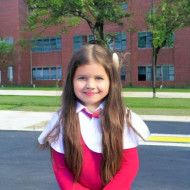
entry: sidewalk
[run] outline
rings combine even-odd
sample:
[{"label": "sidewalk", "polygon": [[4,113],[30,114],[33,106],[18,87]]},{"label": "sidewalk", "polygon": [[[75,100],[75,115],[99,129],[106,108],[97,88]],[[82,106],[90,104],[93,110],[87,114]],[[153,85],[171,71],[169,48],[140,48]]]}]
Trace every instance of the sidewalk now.
[{"label": "sidewalk", "polygon": [[[179,93],[173,92],[156,92],[156,97],[161,98],[190,98],[190,93],[181,93],[177,92]],[[127,97],[138,97],[145,98],[143,97],[151,98],[153,97],[153,93],[151,92],[122,92],[122,96]]]},{"label": "sidewalk", "polygon": [[[0,110],[0,130],[14,130],[33,131],[41,131],[43,130],[45,126],[51,118],[53,114],[53,112],[39,112],[19,111],[12,111]],[[151,115],[141,115],[140,117],[145,121],[161,121],[180,122],[190,122],[190,117],[188,116],[177,116],[179,117],[173,116]]]},{"label": "sidewalk", "polygon": [[[62,92],[63,91],[51,91],[33,90],[0,90],[0,95],[16,95],[33,96],[61,96]],[[184,93],[166,92],[157,92],[156,95],[156,97],[163,98],[190,98],[190,93]],[[152,98],[153,94],[152,92],[122,92],[122,96],[127,97],[147,97]]]},{"label": "sidewalk", "polygon": [[20,111],[14,111],[0,110],[0,130],[15,130],[34,131],[42,131],[47,123],[51,118],[53,114],[53,112],[38,112]]},{"label": "sidewalk", "polygon": [[63,91],[50,91],[34,90],[0,90],[0,95],[16,95],[31,96],[61,96],[62,92]]}]

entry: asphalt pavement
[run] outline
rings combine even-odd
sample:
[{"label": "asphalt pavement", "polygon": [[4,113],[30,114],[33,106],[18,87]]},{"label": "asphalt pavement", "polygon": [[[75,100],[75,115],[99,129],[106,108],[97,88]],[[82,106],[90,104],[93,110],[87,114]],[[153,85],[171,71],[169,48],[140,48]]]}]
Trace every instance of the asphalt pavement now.
[{"label": "asphalt pavement", "polygon": [[[47,150],[42,151],[37,148],[36,140],[40,133],[39,131],[0,131],[0,189],[3,190],[59,190],[53,171],[51,164],[49,151]],[[145,146],[142,145],[138,147],[140,163],[140,168],[137,176],[132,185],[132,190],[189,190],[190,184],[189,176],[190,166],[190,151],[188,147],[156,146]],[[158,122],[154,127],[154,123],[150,124],[156,129],[158,125],[163,125]]]}]

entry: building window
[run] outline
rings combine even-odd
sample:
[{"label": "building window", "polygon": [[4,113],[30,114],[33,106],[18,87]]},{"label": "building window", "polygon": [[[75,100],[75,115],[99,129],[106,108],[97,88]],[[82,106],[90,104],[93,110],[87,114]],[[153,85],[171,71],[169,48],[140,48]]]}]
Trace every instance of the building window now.
[{"label": "building window", "polygon": [[75,53],[79,48],[80,50],[80,46],[81,47],[86,44],[87,44],[87,36],[85,35],[76,35],[78,36],[73,36],[74,51]]},{"label": "building window", "polygon": [[12,37],[8,37],[10,38],[4,38],[4,41],[8,44],[13,45],[14,43],[14,38]]},{"label": "building window", "polygon": [[160,80],[164,81],[162,80],[166,81],[166,80],[170,81],[174,81],[174,66],[164,65],[160,66],[157,66],[156,69],[156,80]]},{"label": "building window", "polygon": [[129,4],[125,3],[120,6],[122,6],[122,10],[125,11],[128,9],[128,5]]},{"label": "building window", "polygon": [[[162,66],[157,66],[156,69],[156,80],[165,81],[174,81],[174,66],[168,65],[160,65]],[[152,81],[152,66],[139,66],[138,69],[138,81]]]},{"label": "building window", "polygon": [[95,42],[96,44],[95,39],[94,35],[88,35],[88,43],[94,44]]},{"label": "building window", "polygon": [[120,73],[121,80],[124,81],[126,80],[126,71],[125,67],[122,67]]},{"label": "building window", "polygon": [[7,69],[7,75],[8,81],[12,82],[13,80],[13,67],[11,66],[10,65]]},{"label": "building window", "polygon": [[150,66],[139,66],[138,69],[138,81],[151,81],[152,79],[152,67]]},{"label": "building window", "polygon": [[94,35],[75,35],[77,36],[73,36],[73,38],[74,52],[76,52],[79,48],[88,43],[94,43],[95,39]]},{"label": "building window", "polygon": [[138,35],[138,48],[152,48],[153,47],[152,42],[153,37],[151,32],[139,32]]},{"label": "building window", "polygon": [[[111,35],[107,35],[107,38],[108,44],[111,50],[125,51],[126,49],[126,33],[116,33],[118,34]],[[93,42],[95,39],[93,35],[75,35],[77,36],[73,36],[73,42],[74,48],[74,52],[76,52],[79,48],[88,43],[93,43]]]},{"label": "building window", "polygon": [[119,50],[123,51],[126,50],[126,33],[118,33],[120,34],[115,34],[115,50]]},{"label": "building window", "polygon": [[62,79],[62,68],[60,67],[35,67],[37,68],[33,68],[32,71],[32,76],[34,80],[53,80]]},{"label": "building window", "polygon": [[118,34],[111,35],[107,35],[107,43],[111,50],[121,51],[125,51],[127,47],[126,46],[126,33],[116,33]]},{"label": "building window", "polygon": [[44,52],[57,51],[61,51],[62,47],[61,42],[61,37],[45,37],[47,38],[33,39],[31,40],[32,44],[32,52]]},{"label": "building window", "polygon": [[[153,46],[152,42],[153,40],[153,36],[151,32],[139,32],[138,35],[138,48],[152,48]],[[164,44],[164,48],[169,48],[173,47],[174,43],[174,36],[173,34],[171,38],[171,42],[169,45],[169,40],[167,40],[165,46]]]}]

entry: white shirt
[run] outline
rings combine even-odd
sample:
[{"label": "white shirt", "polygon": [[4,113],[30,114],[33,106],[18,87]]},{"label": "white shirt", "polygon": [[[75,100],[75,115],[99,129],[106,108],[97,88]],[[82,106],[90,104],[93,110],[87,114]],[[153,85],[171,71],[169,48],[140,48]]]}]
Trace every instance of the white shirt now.
[{"label": "white shirt", "polygon": [[[85,106],[78,102],[76,108],[76,113],[78,113],[81,132],[82,137],[85,143],[89,149],[93,151],[98,153],[102,153],[102,133],[100,125],[100,120],[101,119],[92,117],[92,118],[88,117],[82,110]],[[132,128],[128,127],[126,123],[125,122],[123,137],[123,149],[127,149],[136,147],[139,143],[139,139],[137,134],[134,132]],[[147,126],[144,122],[138,115],[133,112],[131,112],[131,123],[132,125],[139,134],[145,139],[146,139],[150,136],[149,130]],[[38,140],[40,144],[44,144],[44,140],[47,135],[55,126],[55,125],[58,121],[60,116],[58,112],[56,112],[52,117],[50,121],[47,125],[46,127],[39,137]],[[63,131],[61,126],[59,136],[56,142],[51,142],[51,147],[58,152],[62,153],[66,152],[64,151],[63,140]],[[100,109],[98,108],[104,109],[104,106],[105,102],[102,102],[96,110]]]}]

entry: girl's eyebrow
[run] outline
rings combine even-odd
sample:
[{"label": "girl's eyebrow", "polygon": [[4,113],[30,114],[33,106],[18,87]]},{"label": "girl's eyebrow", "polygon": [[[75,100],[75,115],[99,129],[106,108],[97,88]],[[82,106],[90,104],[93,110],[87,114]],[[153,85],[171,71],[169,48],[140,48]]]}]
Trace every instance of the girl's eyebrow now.
[{"label": "girl's eyebrow", "polygon": [[79,74],[76,76],[88,76],[84,74],[83,74]]},{"label": "girl's eyebrow", "polygon": [[95,75],[96,77],[98,76],[102,77],[106,75]]},{"label": "girl's eyebrow", "polygon": [[[76,76],[88,76],[88,74],[79,74]],[[102,77],[106,75],[103,74],[97,74],[99,75],[94,75],[95,77],[99,76],[103,76]]]}]

